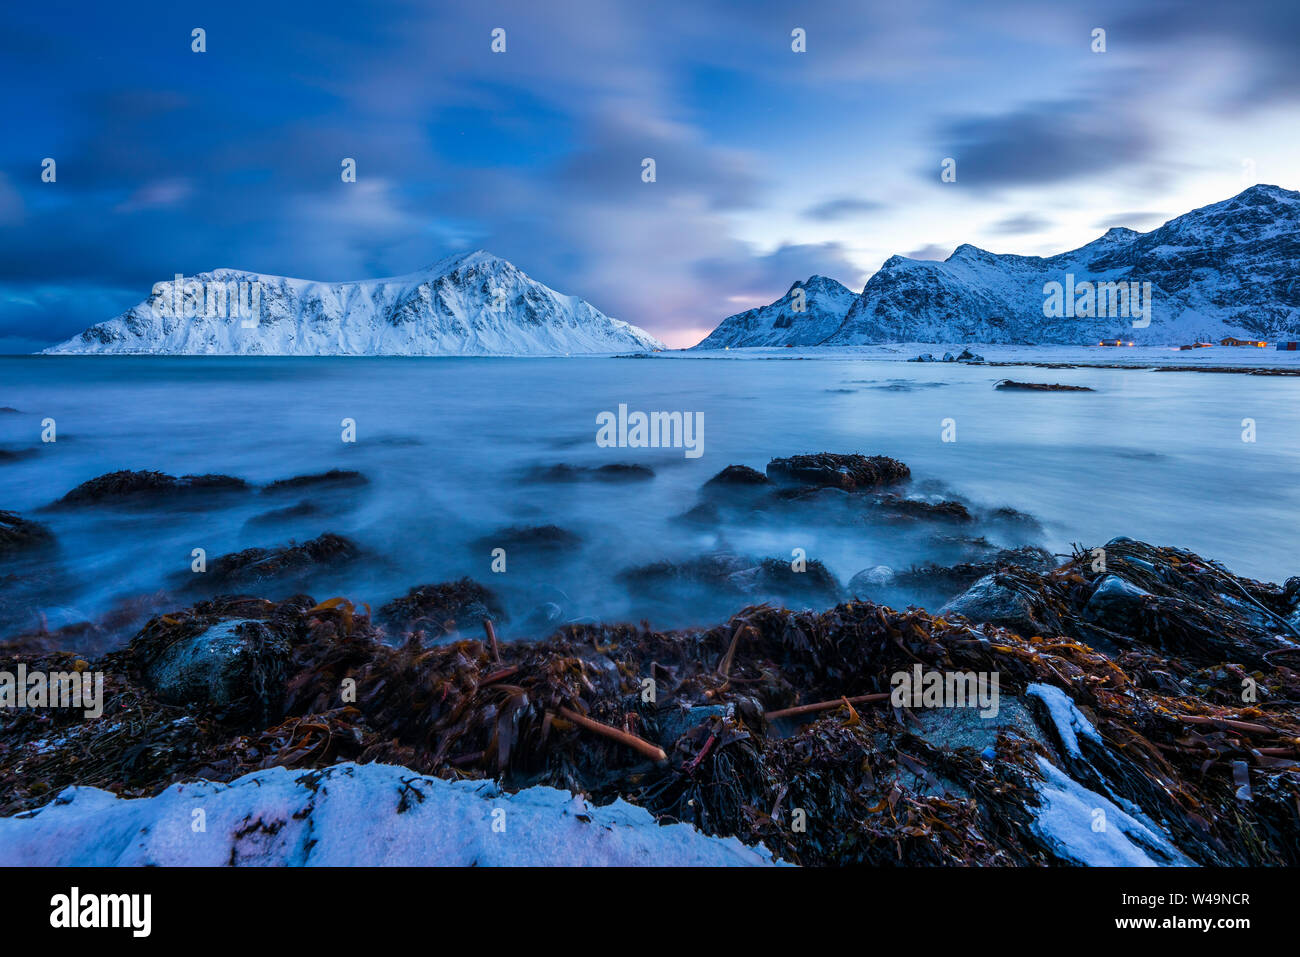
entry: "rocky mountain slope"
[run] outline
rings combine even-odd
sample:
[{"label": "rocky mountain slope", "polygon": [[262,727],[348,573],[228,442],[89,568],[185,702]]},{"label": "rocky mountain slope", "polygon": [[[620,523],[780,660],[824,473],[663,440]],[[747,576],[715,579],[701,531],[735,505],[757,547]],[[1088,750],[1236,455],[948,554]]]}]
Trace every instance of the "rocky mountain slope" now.
[{"label": "rocky mountain slope", "polygon": [[[1300,339],[1300,193],[1259,184],[1230,199],[1185,214],[1146,234],[1116,227],[1082,248],[1049,257],[998,254],[963,244],[943,263],[893,256],[874,274],[833,331],[815,344],[797,336],[792,325],[785,336],[774,335],[775,330],[741,322],[744,314],[726,320],[697,348],[786,345],[852,345],[887,342],[948,342],[1089,344],[1111,337],[1156,346],[1232,336],[1266,339]],[[1132,296],[1127,304],[1119,299],[1120,289]],[[1059,284],[1055,304],[1051,284]],[[765,309],[777,311],[781,300]]]},{"label": "rocky mountain slope", "polygon": [[642,329],[607,316],[580,298],[563,295],[533,280],[510,263],[481,250],[441,260],[423,270],[400,277],[353,282],[328,283],[220,269],[178,281],[157,283],[148,299],[123,314],[45,351],[58,354],[324,355],[540,355],[613,352],[663,348],[661,343]]},{"label": "rocky mountain slope", "polygon": [[853,291],[835,280],[815,274],[804,282],[796,281],[782,297],[773,303],[732,316],[722,322],[698,347],[705,349],[750,346],[808,346],[817,345],[838,330],[847,312],[857,298]]}]

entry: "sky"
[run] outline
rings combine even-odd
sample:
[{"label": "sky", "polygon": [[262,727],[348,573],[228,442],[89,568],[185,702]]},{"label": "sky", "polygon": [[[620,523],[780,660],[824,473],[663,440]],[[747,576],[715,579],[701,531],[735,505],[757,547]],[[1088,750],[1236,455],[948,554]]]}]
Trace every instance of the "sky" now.
[{"label": "sky", "polygon": [[[822,273],[857,290],[891,254],[942,260],[963,242],[998,252],[1046,255],[1082,246],[1113,225],[1144,231],[1259,182],[1300,189],[1300,2],[973,1],[713,3],[704,0],[501,2],[224,2],[218,3],[12,4],[0,35],[0,352],[28,352],[65,339],[144,300],[155,282],[220,267],[336,282],[410,273],[447,255],[483,247],[560,292],[579,296],[679,347],[694,344],[728,315],[778,299],[794,281]],[[343,159],[356,160],[356,182],[343,182]],[[655,159],[655,182],[642,181],[643,159]],[[205,30],[205,52],[193,51],[193,29]],[[956,181],[941,180],[945,159],[955,160]],[[491,50],[495,29],[505,30],[505,52]],[[42,181],[44,160],[55,160],[54,182]],[[806,50],[795,52],[793,30],[803,30]],[[1105,30],[1105,52],[1094,51],[1096,30]]]}]

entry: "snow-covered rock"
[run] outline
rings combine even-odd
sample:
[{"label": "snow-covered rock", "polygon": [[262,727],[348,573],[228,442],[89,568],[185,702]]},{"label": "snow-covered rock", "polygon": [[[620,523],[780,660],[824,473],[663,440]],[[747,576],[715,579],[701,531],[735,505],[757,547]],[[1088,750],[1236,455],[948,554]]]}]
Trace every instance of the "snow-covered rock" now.
[{"label": "snow-covered rock", "polygon": [[660,342],[640,328],[607,316],[580,298],[563,295],[535,281],[508,262],[483,251],[444,259],[418,272],[394,278],[335,283],[318,282],[223,269],[182,278],[178,295],[176,279],[156,284],[149,298],[120,316],[94,326],[45,352],[59,354],[321,355],[550,355],[603,353],[664,348]]},{"label": "snow-covered rock", "polygon": [[152,798],[123,799],[93,787],[69,787],[43,809],[0,820],[0,866],[222,866],[226,865],[411,866],[699,866],[771,865],[774,861],[762,846],[751,848],[732,838],[712,838],[683,823],[660,826],[647,811],[619,800],[599,808],[570,793],[539,785],[511,794],[489,781],[449,781],[425,777],[399,766],[347,763],[316,771],[276,768],[250,773],[227,784],[205,782],[176,784]]},{"label": "snow-covered rock", "polygon": [[695,347],[701,349],[720,349],[726,347],[780,346],[788,345],[801,346],[817,345],[839,329],[856,296],[851,290],[833,279],[816,275],[803,282],[795,282],[783,297],[768,305],[728,317],[704,340]]}]

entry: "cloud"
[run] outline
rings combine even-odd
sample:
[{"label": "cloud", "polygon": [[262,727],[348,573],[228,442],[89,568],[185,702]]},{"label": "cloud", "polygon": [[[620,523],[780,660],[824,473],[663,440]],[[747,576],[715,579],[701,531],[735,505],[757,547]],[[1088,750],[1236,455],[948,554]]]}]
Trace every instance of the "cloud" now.
[{"label": "cloud", "polygon": [[[976,187],[1042,186],[1118,170],[1143,163],[1156,155],[1157,143],[1149,122],[1103,97],[1032,103],[1002,113],[953,119],[941,126],[936,140],[957,162],[957,183]],[[928,180],[936,178],[932,166],[919,172]]]},{"label": "cloud", "polygon": [[1172,217],[1169,213],[1150,211],[1131,211],[1113,214],[1094,223],[1095,227],[1101,229],[1109,229],[1116,226],[1122,226],[1144,232],[1144,227],[1151,228],[1161,225]]},{"label": "cloud", "polygon": [[1003,218],[989,227],[990,231],[998,234],[1011,235],[1039,233],[1051,228],[1052,222],[1033,212],[1023,212]]},{"label": "cloud", "polygon": [[939,261],[946,260],[951,254],[955,247],[950,245],[932,244],[927,244],[916,249],[903,253],[904,257],[917,260],[935,260]]},{"label": "cloud", "polygon": [[803,215],[807,218],[827,222],[840,221],[857,218],[875,213],[888,208],[885,203],[853,197],[842,197],[824,201],[804,210]]}]

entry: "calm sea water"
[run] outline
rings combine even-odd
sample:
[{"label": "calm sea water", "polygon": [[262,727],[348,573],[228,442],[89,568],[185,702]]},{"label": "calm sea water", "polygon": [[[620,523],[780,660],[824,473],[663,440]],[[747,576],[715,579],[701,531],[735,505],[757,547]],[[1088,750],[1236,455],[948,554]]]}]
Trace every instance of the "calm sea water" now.
[{"label": "calm sea water", "polygon": [[[311,586],[318,599],[337,593],[376,606],[413,586],[465,576],[518,591],[517,603],[555,599],[568,615],[610,619],[648,612],[613,581],[620,568],[727,547],[747,554],[788,558],[795,547],[824,562],[843,584],[858,570],[881,564],[899,568],[937,556],[932,534],[863,522],[822,523],[794,515],[768,515],[705,530],[680,521],[706,480],[730,463],[762,467],[773,457],[820,450],[892,455],[910,464],[919,489],[989,507],[1008,505],[1036,516],[1045,530],[1028,538],[1059,552],[1121,535],[1194,549],[1240,573],[1277,581],[1300,571],[1294,545],[1300,506],[1300,381],[1290,378],[1098,369],[1001,369],[874,360],[512,359],[313,359],[0,357],[0,407],[0,449],[32,453],[0,462],[0,506],[47,522],[61,546],[47,573],[61,576],[59,590],[40,608],[51,626],[96,616],[120,599],[171,588],[189,571],[192,549],[203,546],[209,556],[334,531],[357,540],[369,558],[343,575],[324,571]],[[245,526],[249,518],[298,499],[270,503],[256,495],[159,512],[101,508],[35,513],[85,480],[116,469],[155,469],[175,474],[221,472],[259,483],[333,468],[359,469],[371,482],[327,516],[310,516],[278,526]],[[596,416],[622,403],[634,410],[703,412],[705,454],[692,460],[678,450],[597,448]],[[556,524],[583,538],[559,560],[508,565],[507,575],[493,575],[482,538],[505,526]],[[614,462],[647,464],[657,473],[649,482],[537,484],[523,480],[527,469],[561,463],[596,466]],[[1091,386],[1095,394],[1005,393],[992,388],[1004,376]],[[651,609],[657,625],[685,624],[705,609]],[[57,443],[41,443],[41,421],[57,422]],[[356,420],[356,443],[340,440],[344,418]],[[956,442],[942,442],[944,419],[955,421]],[[31,621],[0,621],[0,633],[30,627]],[[1243,442],[1243,419],[1255,422],[1255,442]]]}]

